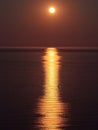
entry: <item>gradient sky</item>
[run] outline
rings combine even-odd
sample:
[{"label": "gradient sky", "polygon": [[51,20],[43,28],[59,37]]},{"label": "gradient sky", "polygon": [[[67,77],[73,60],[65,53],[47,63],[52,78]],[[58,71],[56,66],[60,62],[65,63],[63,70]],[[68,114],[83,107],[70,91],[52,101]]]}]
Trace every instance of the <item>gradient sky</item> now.
[{"label": "gradient sky", "polygon": [[[0,46],[98,46],[98,0],[0,0]],[[55,15],[51,16],[48,12],[48,7],[52,5],[54,5],[57,9],[57,11]]]}]

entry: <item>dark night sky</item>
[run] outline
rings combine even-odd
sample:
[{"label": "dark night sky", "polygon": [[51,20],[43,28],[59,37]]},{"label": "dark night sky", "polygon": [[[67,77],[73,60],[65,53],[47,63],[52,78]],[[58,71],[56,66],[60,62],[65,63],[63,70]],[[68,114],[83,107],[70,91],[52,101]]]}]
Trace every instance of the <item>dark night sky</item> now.
[{"label": "dark night sky", "polygon": [[[0,46],[98,46],[98,0],[0,0]],[[48,12],[48,7],[52,5],[54,5],[57,9],[57,10],[56,14],[52,16]]]}]

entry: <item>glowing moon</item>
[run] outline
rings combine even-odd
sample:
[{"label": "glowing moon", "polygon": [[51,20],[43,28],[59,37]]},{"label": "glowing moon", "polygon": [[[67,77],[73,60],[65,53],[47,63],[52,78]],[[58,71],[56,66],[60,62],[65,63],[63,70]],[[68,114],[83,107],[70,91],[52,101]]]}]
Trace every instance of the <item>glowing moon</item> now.
[{"label": "glowing moon", "polygon": [[50,13],[53,14],[57,11],[56,10],[54,7],[50,7],[49,10]]}]

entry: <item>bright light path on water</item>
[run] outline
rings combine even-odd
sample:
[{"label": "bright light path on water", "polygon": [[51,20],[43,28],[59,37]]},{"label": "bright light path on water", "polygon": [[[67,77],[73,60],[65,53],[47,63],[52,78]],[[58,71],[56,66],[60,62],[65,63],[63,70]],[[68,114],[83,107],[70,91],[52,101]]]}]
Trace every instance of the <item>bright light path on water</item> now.
[{"label": "bright light path on water", "polygon": [[[58,53],[57,49],[53,48],[49,48],[46,50],[46,54],[43,57],[43,64],[45,76],[44,83],[44,94],[41,98],[38,105],[39,106],[38,111],[39,114],[43,116],[39,117],[38,121],[42,130],[61,130],[60,126],[66,126],[68,118],[64,118],[63,115],[65,114],[66,116],[68,113],[68,104],[66,103],[61,102],[59,91],[59,73],[60,67],[59,63],[60,57],[58,54]],[[62,116],[60,116],[61,114]]]}]

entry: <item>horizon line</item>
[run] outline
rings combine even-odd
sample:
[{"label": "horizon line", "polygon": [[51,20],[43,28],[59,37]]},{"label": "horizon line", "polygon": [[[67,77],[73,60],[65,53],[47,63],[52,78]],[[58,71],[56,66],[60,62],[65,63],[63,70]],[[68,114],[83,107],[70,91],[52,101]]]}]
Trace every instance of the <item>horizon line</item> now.
[{"label": "horizon line", "polygon": [[19,47],[11,47],[5,46],[7,47],[0,47],[0,51],[33,51],[33,50],[37,51],[38,49],[38,51],[47,49],[48,48],[55,48],[62,51],[98,51],[98,47],[77,47],[79,46],[75,47],[55,47],[53,46],[49,47],[51,46],[47,47],[26,47],[28,46],[22,47],[23,46]]}]

